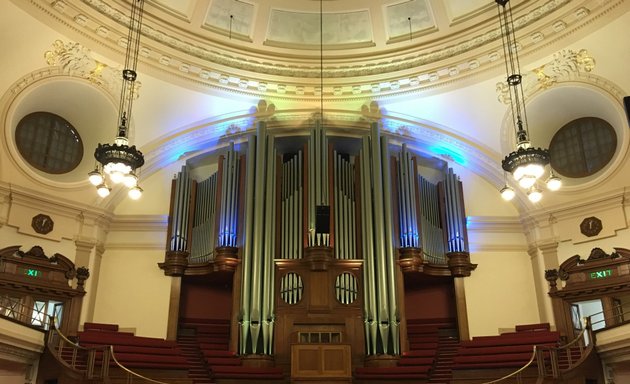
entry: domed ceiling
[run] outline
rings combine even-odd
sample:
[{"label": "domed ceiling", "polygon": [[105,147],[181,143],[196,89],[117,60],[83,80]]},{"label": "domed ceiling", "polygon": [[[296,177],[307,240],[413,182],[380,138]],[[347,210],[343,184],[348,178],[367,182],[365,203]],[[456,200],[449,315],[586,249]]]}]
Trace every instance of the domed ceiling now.
[{"label": "domed ceiling", "polygon": [[[500,38],[494,0],[326,0],[322,1],[323,19],[320,26],[320,0],[146,0],[142,47],[142,61],[161,71],[167,71],[194,87],[209,86],[246,94],[299,99],[320,98],[321,61],[323,52],[324,96],[328,99],[374,98],[444,85],[502,64]],[[555,0],[551,1],[513,0],[514,19],[523,53],[543,50],[551,43],[591,23],[615,7],[615,3],[595,0]],[[123,0],[48,1],[34,0],[29,3],[15,2],[27,10],[48,13],[46,22],[60,22],[69,28],[69,32],[121,54],[125,43],[130,2]]]}]

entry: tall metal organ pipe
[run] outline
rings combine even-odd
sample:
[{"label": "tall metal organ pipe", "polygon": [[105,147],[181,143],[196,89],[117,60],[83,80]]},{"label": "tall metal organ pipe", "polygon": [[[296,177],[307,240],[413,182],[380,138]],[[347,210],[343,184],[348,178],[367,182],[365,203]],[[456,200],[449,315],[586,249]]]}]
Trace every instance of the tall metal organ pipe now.
[{"label": "tall metal organ pipe", "polygon": [[321,121],[317,121],[315,128],[311,132],[308,148],[309,160],[309,205],[308,209],[309,219],[309,233],[308,246],[329,246],[329,233],[320,232],[319,234],[316,225],[317,206],[329,206],[328,189],[328,147],[326,134]]},{"label": "tall metal organ pipe", "polygon": [[391,198],[391,184],[390,165],[387,139],[380,140],[379,123],[375,122],[371,124],[370,136],[363,139],[362,158],[367,157],[362,163],[364,179],[362,186],[362,201],[367,200],[362,206],[365,215],[363,233],[365,234],[364,249],[365,280],[374,284],[366,283],[366,293],[369,297],[374,296],[374,303],[366,303],[366,330],[367,348],[368,354],[400,354],[398,319],[398,311],[396,299],[396,278],[392,239],[393,233]]},{"label": "tall metal organ pipe", "polygon": [[440,214],[440,203],[438,191],[438,186],[429,181],[422,176],[418,176],[418,181],[420,192],[421,212],[420,210],[421,220],[421,231],[423,258],[431,263],[438,264],[446,264],[445,246]]},{"label": "tall metal organ pipe", "polygon": [[398,168],[398,190],[399,212],[400,243],[402,248],[415,247],[420,247],[420,240],[418,228],[418,223],[416,201],[416,185],[414,182],[414,175],[415,175],[413,158],[407,149],[407,145],[403,143],[402,149],[397,158]]},{"label": "tall metal organ pipe", "polygon": [[183,165],[180,172],[175,175],[172,195],[173,193],[170,221],[171,234],[169,232],[169,251],[189,251],[188,246],[188,240],[189,216],[191,200],[191,193],[194,181],[191,176],[187,166]]},{"label": "tall metal organ pipe", "polygon": [[250,139],[248,152],[246,218],[243,255],[243,290],[248,292],[242,294],[241,311],[242,316],[239,349],[242,354],[273,354],[274,282],[273,284],[275,225],[275,173],[276,167],[275,162],[274,137],[266,133],[266,123],[259,120],[255,139]]},{"label": "tall metal organ pipe", "polygon": [[334,184],[333,188],[334,196],[334,227],[335,235],[334,256],[338,259],[356,259],[356,252],[355,215],[354,177],[355,173],[354,168],[354,157],[339,154],[337,151],[333,151],[333,162]]},{"label": "tall metal organ pipe", "polygon": [[302,237],[303,232],[302,213],[303,208],[301,203],[303,190],[302,181],[303,177],[302,156],[302,151],[299,151],[288,160],[282,163],[281,218],[282,216],[281,231],[282,238],[281,245],[281,258],[288,259],[302,259],[303,242]]},{"label": "tall metal organ pipe", "polygon": [[461,182],[458,177],[454,172],[452,168],[449,168],[443,183],[444,193],[444,203],[445,215],[447,219],[446,227],[448,252],[469,252],[468,245],[466,219]]}]

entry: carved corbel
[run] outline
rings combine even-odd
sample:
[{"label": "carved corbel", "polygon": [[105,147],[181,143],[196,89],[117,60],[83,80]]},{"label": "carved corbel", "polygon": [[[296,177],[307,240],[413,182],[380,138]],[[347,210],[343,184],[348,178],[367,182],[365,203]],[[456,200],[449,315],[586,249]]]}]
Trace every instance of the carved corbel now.
[{"label": "carved corbel", "polygon": [[451,252],[447,254],[448,262],[448,266],[450,270],[453,277],[466,277],[470,276],[472,271],[476,269],[477,265],[470,263],[470,254],[467,252]]}]

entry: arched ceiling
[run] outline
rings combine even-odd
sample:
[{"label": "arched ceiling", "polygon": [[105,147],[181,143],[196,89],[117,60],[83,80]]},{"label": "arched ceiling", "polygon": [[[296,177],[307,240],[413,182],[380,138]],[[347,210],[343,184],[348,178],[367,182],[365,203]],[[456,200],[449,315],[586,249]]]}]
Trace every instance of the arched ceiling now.
[{"label": "arched ceiling", "polygon": [[[440,87],[500,66],[502,55],[495,2],[491,0],[326,0],[322,1],[323,17],[323,49],[320,53],[320,1],[310,0],[146,0],[141,59],[154,70],[165,71],[191,86],[226,90],[251,95],[300,100],[320,98],[320,79],[324,78],[324,97],[329,100],[376,98]],[[67,33],[80,36],[88,48],[105,47],[121,55],[126,38],[129,4],[128,0],[97,0],[67,1],[33,0],[29,2],[13,1],[55,28],[63,27]],[[512,0],[515,22],[523,55],[538,51],[596,22],[606,22],[601,17],[619,5],[620,1],[578,0]],[[320,63],[323,57],[323,73]]]}]

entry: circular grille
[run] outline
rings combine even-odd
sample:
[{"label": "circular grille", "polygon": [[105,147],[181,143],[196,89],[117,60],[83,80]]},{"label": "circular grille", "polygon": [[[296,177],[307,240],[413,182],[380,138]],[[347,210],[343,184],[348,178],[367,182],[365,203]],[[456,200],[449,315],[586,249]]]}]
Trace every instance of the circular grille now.
[{"label": "circular grille", "polygon": [[614,128],[604,120],[592,117],[587,117],[574,120],[565,125],[553,136],[549,148],[552,168],[564,177],[577,178],[590,176],[599,171],[607,165],[614,155],[617,144],[617,138]]},{"label": "circular grille", "polygon": [[15,137],[17,148],[21,155],[30,165],[39,170],[51,174],[61,174],[70,172],[78,166],[83,156],[83,144],[80,136],[76,129],[67,121],[58,115],[46,112],[34,112],[21,119],[16,128]]},{"label": "circular grille", "polygon": [[299,303],[301,300],[303,292],[303,285],[301,276],[296,273],[290,272],[292,273],[288,273],[281,278],[280,285],[280,295],[282,300],[288,304],[293,305]]},{"label": "circular grille", "polygon": [[339,302],[343,304],[352,304],[356,299],[358,295],[358,286],[356,277],[350,273],[346,272],[337,276],[335,283],[335,291],[336,297]]}]

